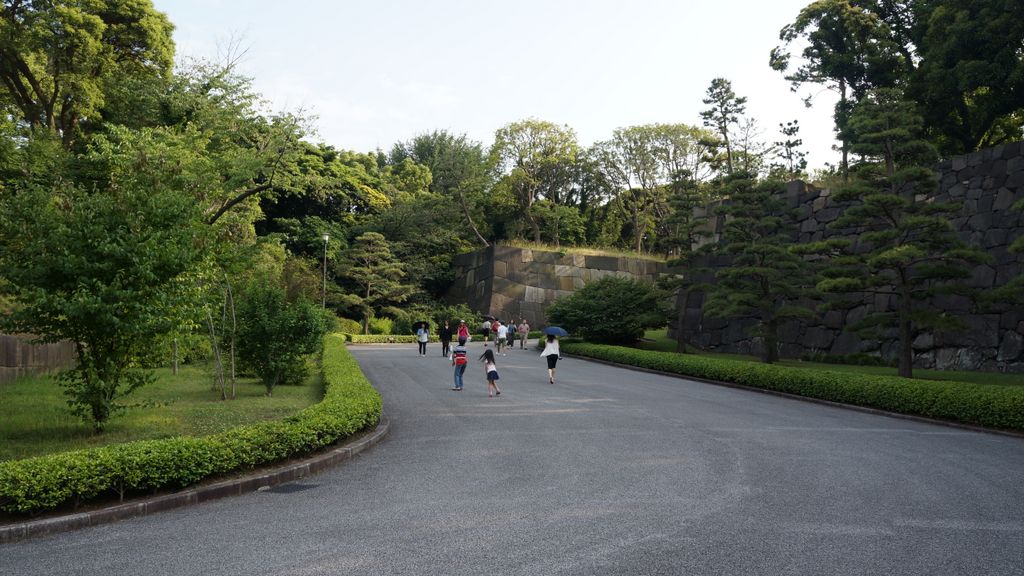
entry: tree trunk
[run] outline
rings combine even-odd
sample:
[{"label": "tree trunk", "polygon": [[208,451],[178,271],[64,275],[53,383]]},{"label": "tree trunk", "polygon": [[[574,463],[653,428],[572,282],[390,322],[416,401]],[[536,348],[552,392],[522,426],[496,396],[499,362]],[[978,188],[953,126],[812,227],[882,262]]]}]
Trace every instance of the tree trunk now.
[{"label": "tree trunk", "polygon": [[763,363],[772,364],[778,362],[778,349],[777,322],[773,319],[765,324],[765,331],[763,339],[764,343],[764,351],[762,357]]},{"label": "tree trunk", "polygon": [[912,325],[910,317],[911,313],[911,303],[908,289],[904,288],[901,291],[901,301],[899,305],[898,321],[899,323],[899,364],[898,373],[900,377],[913,378],[913,374]]},{"label": "tree trunk", "polygon": [[470,228],[484,247],[489,247],[490,245],[488,241],[481,235],[473,220],[464,196],[461,191],[457,190],[456,193],[457,196],[467,222]]},{"label": "tree trunk", "polygon": [[683,333],[685,321],[685,314],[689,291],[687,290],[680,290],[677,299],[678,310],[676,328],[676,353],[685,353],[687,343]]}]

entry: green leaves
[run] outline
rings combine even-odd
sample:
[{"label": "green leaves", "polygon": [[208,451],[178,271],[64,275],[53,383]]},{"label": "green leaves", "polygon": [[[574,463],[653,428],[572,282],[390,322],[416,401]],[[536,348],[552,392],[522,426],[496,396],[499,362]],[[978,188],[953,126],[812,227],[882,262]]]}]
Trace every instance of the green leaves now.
[{"label": "green leaves", "polygon": [[283,289],[269,284],[255,284],[249,288],[239,305],[238,350],[240,359],[252,368],[263,382],[269,397],[276,385],[283,383],[299,383],[305,376],[305,356],[319,349],[326,330],[326,320],[323,311],[301,296],[294,302],[287,302]]},{"label": "green leaves", "polygon": [[649,283],[626,278],[607,276],[584,286],[570,295],[560,298],[550,305],[545,312],[551,324],[561,326],[571,333],[597,342],[626,343],[633,342],[642,337],[645,329],[665,326],[668,312],[664,294]]}]

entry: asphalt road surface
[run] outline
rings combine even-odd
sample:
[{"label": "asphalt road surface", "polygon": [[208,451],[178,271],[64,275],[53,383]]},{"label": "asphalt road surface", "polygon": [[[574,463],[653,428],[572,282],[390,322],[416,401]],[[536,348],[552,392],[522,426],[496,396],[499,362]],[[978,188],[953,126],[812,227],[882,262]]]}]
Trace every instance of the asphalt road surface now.
[{"label": "asphalt road surface", "polygon": [[[556,385],[548,385],[543,359],[534,351],[514,350],[498,358],[503,395],[488,399],[482,364],[470,362],[465,392],[451,392],[451,368],[433,343],[428,357],[418,357],[415,345],[352,347],[366,374],[383,395],[392,433],[379,445],[331,471],[285,487],[55,536],[0,546],[0,574],[9,575],[449,575],[473,574],[644,575],[662,574],[779,575],[1024,575],[1024,440],[904,420],[623,369],[570,358],[559,363]],[[473,361],[483,348],[476,342],[469,347]]]}]

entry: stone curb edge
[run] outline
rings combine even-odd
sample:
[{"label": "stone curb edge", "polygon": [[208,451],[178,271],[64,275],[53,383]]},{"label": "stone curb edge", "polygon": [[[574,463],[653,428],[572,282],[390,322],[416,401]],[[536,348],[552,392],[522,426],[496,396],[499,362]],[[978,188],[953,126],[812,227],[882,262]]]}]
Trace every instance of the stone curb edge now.
[{"label": "stone curb edge", "polygon": [[299,462],[253,475],[236,478],[130,503],[120,504],[106,508],[16,524],[0,527],[0,544],[11,543],[26,539],[50,535],[192,505],[231,496],[236,496],[304,478],[327,470],[378,444],[390,431],[390,421],[382,416],[375,428],[368,434],[356,440]]},{"label": "stone curb edge", "polygon": [[861,412],[917,422],[939,425],[982,433],[992,434],[1024,439],[1024,433],[996,428],[989,428],[963,423],[889,411],[885,410],[805,396],[729,382],[708,379],[613,362],[586,356],[564,354],[574,358],[639,371],[690,380],[697,382],[744,390],[755,392]]}]

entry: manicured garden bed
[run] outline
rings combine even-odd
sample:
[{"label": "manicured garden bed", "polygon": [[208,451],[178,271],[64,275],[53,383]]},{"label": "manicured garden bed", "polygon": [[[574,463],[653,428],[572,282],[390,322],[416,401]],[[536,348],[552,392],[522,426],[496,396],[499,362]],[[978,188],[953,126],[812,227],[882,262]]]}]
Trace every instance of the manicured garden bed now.
[{"label": "manicured garden bed", "polygon": [[322,401],[286,418],[240,426],[209,436],[145,440],[4,462],[0,462],[0,510],[10,513],[30,514],[83,503],[96,498],[130,495],[186,486],[214,476],[252,468],[323,448],[377,423],[381,417],[382,402],[344,346],[340,335],[326,337],[322,365],[325,393]]}]

